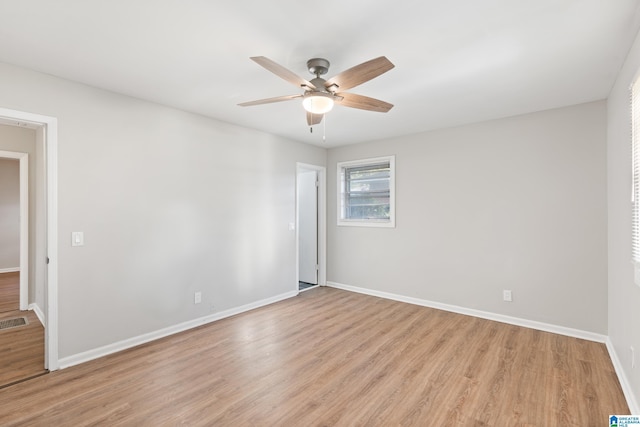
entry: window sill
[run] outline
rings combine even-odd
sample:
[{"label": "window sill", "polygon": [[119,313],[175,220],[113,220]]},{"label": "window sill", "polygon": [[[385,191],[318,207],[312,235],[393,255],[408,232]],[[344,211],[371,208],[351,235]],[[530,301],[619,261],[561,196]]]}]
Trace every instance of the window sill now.
[{"label": "window sill", "polygon": [[365,227],[390,228],[395,228],[395,222],[390,220],[388,221],[363,220],[338,220],[337,226],[342,226]]}]

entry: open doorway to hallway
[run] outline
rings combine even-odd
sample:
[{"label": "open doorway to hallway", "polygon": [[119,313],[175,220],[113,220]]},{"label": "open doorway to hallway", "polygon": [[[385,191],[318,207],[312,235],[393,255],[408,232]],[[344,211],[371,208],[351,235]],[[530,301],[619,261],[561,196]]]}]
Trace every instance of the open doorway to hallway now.
[{"label": "open doorway to hallway", "polygon": [[301,170],[298,174],[298,219],[299,263],[299,290],[301,291],[318,285],[318,271],[319,267],[318,256],[318,173],[314,170]]},{"label": "open doorway to hallway", "polygon": [[[29,169],[42,171],[41,177],[38,181],[42,186],[36,192],[40,201],[37,229],[32,235],[36,240],[31,247],[35,252],[30,269],[34,269],[34,288],[30,296],[34,298],[21,304],[21,309],[32,308],[46,328],[44,335],[44,368],[53,371],[59,369],[58,338],[58,294],[57,290],[58,262],[57,199],[57,118],[34,113],[4,108],[0,108],[0,127],[15,129],[29,128],[36,130],[37,167]],[[14,151],[25,151],[22,143]],[[0,138],[0,144],[12,140]]]},{"label": "open doorway to hallway", "polygon": [[[41,321],[44,317],[37,300],[37,293],[43,294],[45,259],[35,262],[38,254],[45,253],[43,249],[45,241],[40,230],[40,240],[36,229],[43,230],[42,224],[46,217],[43,188],[44,184],[38,185],[37,177],[43,180],[45,168],[37,169],[35,164],[41,164],[45,151],[38,149],[36,128],[29,126],[19,126],[0,123],[0,359],[0,388],[42,374],[46,372],[45,351],[45,330]],[[38,274],[41,279],[37,281]]]},{"label": "open doorway to hallway", "polygon": [[304,291],[324,284],[325,276],[326,241],[325,234],[326,227],[325,202],[325,186],[326,180],[324,167],[304,164],[299,163],[297,167],[297,214],[297,253],[298,291]]}]

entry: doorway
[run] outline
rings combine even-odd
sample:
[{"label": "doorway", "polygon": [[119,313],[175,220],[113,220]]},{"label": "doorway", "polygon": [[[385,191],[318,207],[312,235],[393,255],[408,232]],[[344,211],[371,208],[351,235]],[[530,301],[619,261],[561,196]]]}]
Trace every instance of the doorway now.
[{"label": "doorway", "polygon": [[325,234],[326,227],[325,202],[326,169],[324,167],[298,163],[297,168],[297,207],[296,211],[297,227],[297,281],[298,291],[304,291],[325,284],[326,239]]},{"label": "doorway", "polygon": [[[35,199],[34,182],[29,179],[29,154],[25,152],[11,151],[0,151],[0,350],[3,362],[0,366],[0,388],[8,386],[46,373],[44,358],[44,328],[38,314],[29,291],[30,271],[34,254],[30,252],[30,230],[35,229],[35,211],[31,202]],[[2,148],[27,150],[31,153],[35,153],[36,134],[35,130],[1,125],[0,130]]]},{"label": "doorway", "polygon": [[44,368],[50,371],[59,370],[58,341],[57,265],[57,123],[57,118],[3,108],[0,108],[0,124],[17,127],[26,127],[36,130],[36,146],[39,153],[36,170],[41,171],[41,177],[39,191],[41,191],[40,220],[34,234],[35,243],[32,250],[32,265],[25,269],[25,273],[29,270],[33,272],[31,280],[32,285],[31,292],[24,292],[24,305],[28,308],[34,308],[28,312],[33,315],[37,313],[39,319],[45,327],[44,336]]},{"label": "doorway", "polygon": [[[0,207],[2,214],[0,218],[0,272],[9,277],[9,273],[14,273],[15,278],[18,289],[4,290],[13,295],[17,291],[16,310],[28,310],[29,274],[29,158],[28,153],[11,151],[0,151]],[[14,302],[11,296],[8,300],[0,301],[0,305],[4,303],[13,308]]]}]

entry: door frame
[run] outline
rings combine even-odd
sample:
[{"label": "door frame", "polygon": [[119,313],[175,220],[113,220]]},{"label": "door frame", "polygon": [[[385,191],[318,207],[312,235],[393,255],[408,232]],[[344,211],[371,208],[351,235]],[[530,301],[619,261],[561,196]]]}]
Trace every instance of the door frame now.
[{"label": "door frame", "polygon": [[28,153],[8,151],[0,151],[0,158],[14,159],[19,161],[19,204],[20,216],[19,259],[19,269],[20,273],[19,280],[19,309],[22,311],[27,310],[29,305],[29,289],[28,285],[29,281],[29,181],[28,183],[29,169],[28,167],[29,157]]},{"label": "door frame", "polygon": [[295,288],[299,293],[299,263],[300,259],[299,230],[299,195],[298,180],[299,174],[303,171],[308,171],[312,170],[317,172],[318,180],[318,201],[317,205],[318,217],[318,286],[326,286],[326,186],[326,167],[298,162],[296,165],[296,255],[296,277]]},{"label": "door frame", "polygon": [[0,108],[0,119],[5,124],[17,126],[28,124],[42,129],[42,138],[38,138],[36,144],[43,144],[45,156],[46,180],[46,255],[49,261],[46,267],[46,282],[44,289],[45,311],[44,315],[45,331],[45,368],[51,371],[59,370],[58,339],[58,256],[57,199],[57,118],[38,114],[4,108]]}]

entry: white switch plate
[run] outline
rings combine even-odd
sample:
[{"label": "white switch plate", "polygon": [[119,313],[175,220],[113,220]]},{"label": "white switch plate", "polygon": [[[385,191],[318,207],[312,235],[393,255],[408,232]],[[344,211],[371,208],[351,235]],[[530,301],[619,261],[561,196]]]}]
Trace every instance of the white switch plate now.
[{"label": "white switch plate", "polygon": [[84,239],[83,232],[72,232],[71,246],[84,246]]}]

